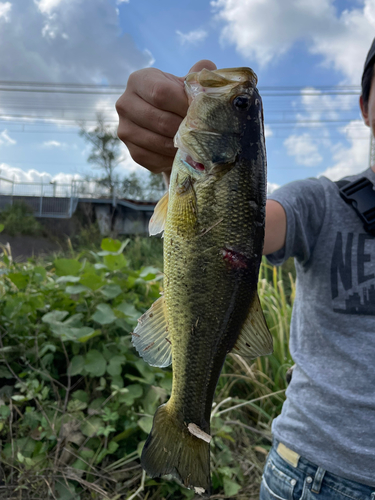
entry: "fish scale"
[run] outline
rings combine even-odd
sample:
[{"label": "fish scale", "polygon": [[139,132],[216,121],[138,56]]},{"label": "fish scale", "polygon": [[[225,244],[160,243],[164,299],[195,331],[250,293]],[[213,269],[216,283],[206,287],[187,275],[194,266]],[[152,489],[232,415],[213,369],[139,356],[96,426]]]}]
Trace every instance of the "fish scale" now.
[{"label": "fish scale", "polygon": [[[188,76],[185,83],[190,102],[187,116],[181,125],[175,140],[179,149],[173,165],[169,193],[158,204],[150,224],[150,235],[164,230],[164,296],[153,305],[154,314],[147,312],[134,332],[133,343],[140,355],[155,366],[165,366],[167,360],[172,360],[173,374],[172,394],[169,401],[156,410],[152,429],[142,452],[142,465],[153,478],[170,473],[185,486],[203,494],[210,494],[210,417],[215,390],[226,355],[233,349],[239,354],[250,359],[272,352],[272,339],[261,310],[257,293],[257,282],[264,238],[266,187],[266,159],[261,101],[257,90],[255,74],[248,67],[211,71],[205,70]],[[152,338],[155,344],[148,345],[147,340]]]}]

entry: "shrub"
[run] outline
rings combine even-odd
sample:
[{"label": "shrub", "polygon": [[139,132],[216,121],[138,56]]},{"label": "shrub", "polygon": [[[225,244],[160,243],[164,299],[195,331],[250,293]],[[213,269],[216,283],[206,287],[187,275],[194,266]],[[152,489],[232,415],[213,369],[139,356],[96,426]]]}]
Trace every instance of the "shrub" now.
[{"label": "shrub", "polygon": [[[131,334],[139,316],[159,297],[162,273],[152,267],[131,268],[127,261],[129,241],[104,239],[99,252],[85,251],[73,258],[58,258],[43,265],[13,263],[6,254],[0,262],[0,439],[3,443],[0,452],[0,472],[4,470],[4,484],[0,489],[10,498],[25,499],[56,498],[70,500],[134,498],[135,492],[145,491],[149,500],[194,498],[194,493],[179,486],[175,481],[147,479],[141,468],[139,459],[143,444],[152,425],[152,416],[159,405],[167,400],[171,392],[172,370],[151,367],[138,357],[130,342]],[[249,365],[236,355],[229,355],[219,380],[212,416],[212,478],[215,492],[228,498],[247,499],[256,497],[265,455],[270,445],[270,423],[281,407],[285,386],[285,372],[291,361],[287,349],[288,333],[291,305],[286,299],[280,274],[270,268],[273,281],[266,281],[263,270],[260,279],[260,296],[269,325],[276,339],[274,355]]]},{"label": "shrub", "polygon": [[0,220],[4,226],[4,231],[10,235],[15,236],[19,234],[26,235],[33,235],[37,236],[43,233],[42,227],[32,214],[32,211],[28,205],[22,202],[17,202],[12,205],[7,206],[0,214]]}]

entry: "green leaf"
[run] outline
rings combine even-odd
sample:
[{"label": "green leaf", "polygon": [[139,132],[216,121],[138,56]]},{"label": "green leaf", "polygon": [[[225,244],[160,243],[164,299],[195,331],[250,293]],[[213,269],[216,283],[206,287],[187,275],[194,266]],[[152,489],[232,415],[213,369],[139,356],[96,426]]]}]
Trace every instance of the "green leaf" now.
[{"label": "green leaf", "polygon": [[3,418],[8,418],[11,412],[9,407],[7,405],[4,405],[0,406],[0,417]]},{"label": "green leaf", "polygon": [[61,479],[60,480],[56,480],[55,484],[55,488],[58,494],[58,499],[61,500],[80,500],[81,496],[80,495],[76,493],[76,488],[74,484],[72,482]]},{"label": "green leaf", "polygon": [[124,356],[120,355],[116,355],[112,357],[111,358],[107,367],[107,371],[110,375],[114,376],[121,375],[122,367],[123,364],[125,363],[126,359]]},{"label": "green leaf", "polygon": [[83,368],[84,370],[85,364],[85,360],[83,356],[82,355],[78,355],[73,357],[70,363],[68,371],[70,376],[74,376],[82,373]]},{"label": "green leaf", "polygon": [[81,390],[78,390],[74,392],[73,391],[72,396],[73,398],[85,403],[88,403],[89,401],[89,396],[85,391]]},{"label": "green leaf", "polygon": [[115,240],[108,238],[102,241],[101,247],[103,251],[99,252],[98,253],[99,256],[116,255],[120,255],[123,251],[124,249],[130,241],[129,239],[128,239],[121,243],[119,240]]},{"label": "green leaf", "polygon": [[78,328],[82,326],[82,322],[81,321],[83,317],[83,315],[82,313],[78,313],[71,316],[67,319],[65,320],[63,324],[66,328],[66,326],[73,328]]},{"label": "green leaf", "polygon": [[13,378],[13,376],[6,367],[0,365],[0,378],[4,378],[9,379]]},{"label": "green leaf", "polygon": [[0,231],[1,233],[4,229],[4,224],[0,224]]},{"label": "green leaf", "polygon": [[102,277],[97,275],[96,273],[91,271],[92,272],[87,272],[85,273],[81,276],[80,283],[85,286],[94,291],[100,288],[105,282],[105,281]]},{"label": "green leaf", "polygon": [[106,366],[107,364],[105,359],[101,353],[97,350],[93,349],[86,354],[85,359],[85,370],[93,376],[99,377],[103,376],[106,370]]},{"label": "green leaf", "polygon": [[122,290],[119,285],[113,284],[108,284],[110,285],[104,286],[101,290],[101,292],[106,298],[111,299],[112,299],[116,297],[122,293]]},{"label": "green leaf", "polygon": [[102,325],[105,325],[110,324],[116,320],[116,317],[111,308],[108,304],[103,303],[101,304],[100,304],[96,307],[97,311],[93,314],[92,319]]},{"label": "green leaf", "polygon": [[43,281],[46,277],[47,273],[45,269],[41,266],[37,266],[32,270],[34,271],[34,275],[40,275],[40,276]]},{"label": "green leaf", "polygon": [[26,287],[28,285],[30,278],[29,276],[22,273],[10,273],[6,275],[15,285],[18,289],[22,289]]},{"label": "green leaf", "polygon": [[86,328],[86,332],[88,332],[88,329],[92,330],[90,331],[92,332],[88,333],[82,335],[77,338],[78,341],[82,343],[84,343],[93,338],[102,334],[103,332],[99,329],[95,330],[91,328],[87,327]]},{"label": "green leaf", "polygon": [[111,388],[122,389],[123,389],[124,385],[124,381],[121,375],[113,375],[112,378]]},{"label": "green leaf", "polygon": [[65,317],[69,314],[68,311],[63,311],[55,310],[46,314],[41,318],[44,323],[52,324],[59,323],[64,320]]},{"label": "green leaf", "polygon": [[148,417],[142,417],[142,418],[138,420],[138,424],[141,429],[146,433],[148,434],[151,432],[153,421],[153,419],[154,418],[146,416]]},{"label": "green leaf", "polygon": [[129,406],[133,406],[135,399],[140,398],[143,394],[143,390],[141,385],[139,384],[132,384],[125,387],[128,391],[127,393],[119,395],[119,400],[121,403],[125,403]]},{"label": "green leaf", "polygon": [[111,453],[111,454],[116,452],[119,446],[115,441],[110,441],[108,445],[108,452]]},{"label": "green leaf", "polygon": [[156,275],[160,273],[160,272],[157,268],[150,266],[143,268],[139,275],[141,277],[145,280],[151,280],[155,279]]},{"label": "green leaf", "polygon": [[63,276],[59,277],[56,281],[56,283],[63,283],[68,282],[75,283],[80,281],[80,277],[79,276],[75,276],[67,275],[68,276]]},{"label": "green leaf", "polygon": [[102,240],[101,245],[102,250],[112,252],[117,252],[121,247],[121,243],[119,240],[115,240],[110,238],[106,238]]},{"label": "green leaf", "polygon": [[114,307],[115,310],[119,311],[126,316],[132,318],[130,319],[136,320],[143,314],[138,311],[137,311],[133,304],[129,303],[125,302],[125,301]]},{"label": "green leaf", "polygon": [[66,293],[74,295],[75,294],[81,294],[79,293],[90,291],[90,289],[85,286],[81,284],[77,285],[67,286],[65,291]]},{"label": "green leaf", "polygon": [[81,268],[81,263],[78,261],[74,259],[56,259],[54,262],[56,275],[59,276],[63,276],[70,275],[77,276]]},{"label": "green leaf", "polygon": [[59,325],[52,325],[51,328],[52,332],[59,337],[64,341],[74,341],[85,342],[90,338],[97,335],[94,335],[96,331],[92,327],[71,328],[67,327],[63,324]]},{"label": "green leaf", "polygon": [[125,257],[121,254],[119,255],[108,255],[103,258],[105,265],[112,271],[118,270],[123,268],[126,267],[127,263]]},{"label": "green leaf", "polygon": [[89,417],[86,421],[82,423],[81,427],[81,431],[85,436],[90,437],[91,437],[97,434],[100,428],[103,427],[103,420],[98,416],[91,416],[93,417]]},{"label": "green leaf", "polygon": [[233,496],[237,494],[241,488],[241,485],[231,480],[227,477],[224,477],[223,480],[224,491],[226,496]]}]

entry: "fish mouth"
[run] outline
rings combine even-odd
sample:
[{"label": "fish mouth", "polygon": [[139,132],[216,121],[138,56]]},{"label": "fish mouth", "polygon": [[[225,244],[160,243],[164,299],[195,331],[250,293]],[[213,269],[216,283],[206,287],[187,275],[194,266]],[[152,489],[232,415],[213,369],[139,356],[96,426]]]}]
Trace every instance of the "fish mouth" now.
[{"label": "fish mouth", "polygon": [[203,69],[199,72],[189,74],[185,80],[185,90],[188,96],[189,101],[189,105],[196,96],[201,93],[206,93],[213,97],[217,96],[218,97],[229,92],[234,87],[242,84],[251,87],[255,88],[257,84],[257,77],[252,69],[245,67],[240,68],[229,68],[211,71],[206,69]]}]

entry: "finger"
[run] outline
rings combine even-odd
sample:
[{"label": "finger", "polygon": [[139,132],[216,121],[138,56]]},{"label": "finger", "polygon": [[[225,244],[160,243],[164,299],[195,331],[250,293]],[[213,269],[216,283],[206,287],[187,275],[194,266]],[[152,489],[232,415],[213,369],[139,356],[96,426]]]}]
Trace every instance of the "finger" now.
[{"label": "finger", "polygon": [[202,71],[202,69],[206,69],[212,71],[217,69],[217,67],[212,61],[203,59],[194,64],[192,68],[190,69],[189,73]]},{"label": "finger", "polygon": [[[133,88],[134,93],[147,102],[158,109],[171,112],[183,117],[186,115],[188,104],[184,89],[183,81],[176,77],[162,72],[158,70],[153,71],[144,71],[141,76],[143,77],[137,79],[137,86]],[[129,81],[132,79],[129,76]]]},{"label": "finger", "polygon": [[130,153],[134,161],[154,173],[170,172],[173,162],[173,158],[166,156],[161,155],[147,150],[148,149],[141,148],[135,144],[129,142],[127,145]]},{"label": "finger", "polygon": [[173,158],[175,156],[176,150],[173,143],[173,139],[140,127],[136,124],[122,120],[119,125],[118,130],[118,137],[127,145],[130,143],[154,153]]},{"label": "finger", "polygon": [[133,95],[131,99],[124,100],[123,104],[117,106],[117,110],[120,116],[124,118],[120,121],[120,125],[123,120],[126,122],[129,121],[137,125],[142,128],[147,129],[162,136],[173,138],[175,135],[182,120],[182,118],[176,114],[158,109],[146,102],[137,95]]}]

